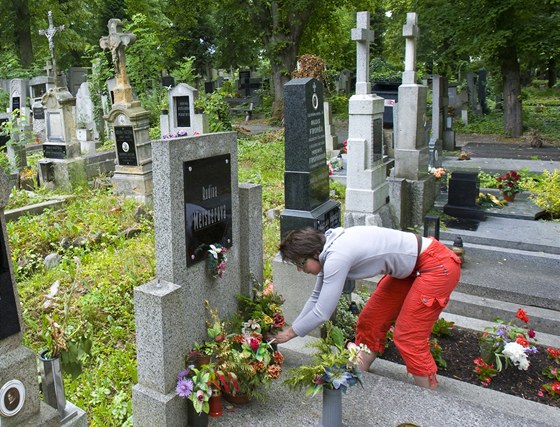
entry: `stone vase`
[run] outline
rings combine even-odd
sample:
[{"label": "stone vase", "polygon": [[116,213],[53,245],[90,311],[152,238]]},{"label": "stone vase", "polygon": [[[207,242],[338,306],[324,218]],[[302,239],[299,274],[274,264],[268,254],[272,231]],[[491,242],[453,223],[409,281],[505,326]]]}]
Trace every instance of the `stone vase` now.
[{"label": "stone vase", "polygon": [[318,427],[347,427],[342,422],[342,392],[340,389],[336,390],[330,389],[323,387],[323,400],[322,417]]}]

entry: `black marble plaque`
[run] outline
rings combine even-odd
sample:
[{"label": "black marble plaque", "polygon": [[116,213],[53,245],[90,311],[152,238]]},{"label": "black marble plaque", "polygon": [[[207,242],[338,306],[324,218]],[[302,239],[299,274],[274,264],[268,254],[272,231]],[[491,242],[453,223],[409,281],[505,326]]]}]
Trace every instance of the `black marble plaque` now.
[{"label": "black marble plaque", "polygon": [[174,97],[175,103],[175,107],[177,127],[191,127],[190,106],[190,98],[191,97],[187,96]]},{"label": "black marble plaque", "polygon": [[36,107],[38,108],[33,108],[33,116],[34,120],[44,120],[45,118],[44,109],[41,107]]},{"label": "black marble plaque", "polygon": [[17,109],[21,109],[21,105],[20,101],[21,101],[20,97],[13,97],[12,100],[12,111],[14,111]]},{"label": "black marble plaque", "polygon": [[232,209],[231,186],[231,154],[217,156],[189,161],[184,163],[184,191],[187,268],[205,259],[207,255],[207,250],[210,244],[218,243],[227,248],[232,247]]},{"label": "black marble plaque", "polygon": [[131,166],[137,166],[138,164],[135,146],[134,132],[132,126],[114,126],[114,130],[117,149],[118,165]]},{"label": "black marble plaque", "polygon": [[45,158],[60,159],[65,159],[66,157],[66,146],[61,144],[59,145],[44,143],[43,144],[43,155]]},{"label": "black marble plaque", "polygon": [[21,331],[19,320],[15,295],[15,286],[10,271],[8,262],[9,262],[6,244],[8,243],[4,241],[3,228],[3,224],[0,223],[0,340],[16,334]]},{"label": "black marble plaque", "polygon": [[[11,138],[7,135],[2,134],[0,133],[0,147],[4,147],[6,144],[10,139]],[[2,123],[7,123],[9,120],[6,118],[0,118],[0,132],[1,132],[2,128],[3,130]]]}]

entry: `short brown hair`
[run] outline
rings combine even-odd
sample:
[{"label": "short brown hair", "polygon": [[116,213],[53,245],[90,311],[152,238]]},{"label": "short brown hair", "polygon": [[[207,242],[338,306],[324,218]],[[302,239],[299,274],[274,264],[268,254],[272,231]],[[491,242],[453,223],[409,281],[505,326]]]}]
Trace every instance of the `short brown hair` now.
[{"label": "short brown hair", "polygon": [[283,261],[298,261],[303,258],[315,258],[318,254],[322,252],[326,240],[323,233],[312,228],[309,227],[304,229],[292,230],[285,234],[284,238],[279,247],[279,250]]}]

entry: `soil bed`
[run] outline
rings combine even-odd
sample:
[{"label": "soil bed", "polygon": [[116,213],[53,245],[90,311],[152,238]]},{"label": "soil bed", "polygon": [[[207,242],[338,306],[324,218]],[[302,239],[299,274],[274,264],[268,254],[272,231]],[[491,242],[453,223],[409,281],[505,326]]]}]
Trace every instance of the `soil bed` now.
[{"label": "soil bed", "polygon": [[[511,366],[496,375],[487,388],[551,406],[560,408],[560,399],[556,399],[546,395],[542,397],[537,394],[542,384],[554,382],[540,373],[546,368],[552,365],[552,360],[547,357],[546,346],[537,346],[539,353],[529,355],[530,366],[526,372]],[[455,327],[451,336],[438,338],[439,343],[443,350],[443,358],[448,363],[445,369],[439,368],[438,375],[444,376],[483,387],[481,382],[473,371],[474,367],[474,359],[480,356],[478,339],[482,333]],[[390,343],[381,358],[395,363],[404,364],[393,342]]]}]

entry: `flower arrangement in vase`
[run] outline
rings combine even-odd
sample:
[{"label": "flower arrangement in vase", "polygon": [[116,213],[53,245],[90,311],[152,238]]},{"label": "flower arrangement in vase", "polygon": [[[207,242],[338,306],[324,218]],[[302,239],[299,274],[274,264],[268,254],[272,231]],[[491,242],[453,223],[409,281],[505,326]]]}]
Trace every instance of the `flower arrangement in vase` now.
[{"label": "flower arrangement in vase", "polygon": [[485,386],[491,382],[491,378],[495,376],[504,369],[511,365],[517,366],[519,370],[526,370],[530,367],[529,355],[538,351],[536,347],[531,344],[530,339],[534,339],[536,335],[534,329],[528,329],[526,325],[529,321],[527,314],[523,309],[519,308],[515,317],[525,323],[523,326],[515,325],[513,320],[505,324],[501,319],[497,319],[498,326],[487,327],[479,340],[481,353],[481,357],[474,360],[475,366],[474,371]]},{"label": "flower arrangement in vase", "polygon": [[513,202],[516,194],[520,192],[522,189],[520,184],[521,176],[517,171],[512,170],[496,178],[498,184],[498,188],[502,193],[503,199],[509,202]]},{"label": "flower arrangement in vase", "polygon": [[448,178],[448,174],[446,170],[442,167],[437,168],[431,167],[433,168],[429,168],[429,172],[433,175],[438,183],[439,183],[439,187],[441,191],[447,191]]},{"label": "flower arrangement in vase", "polygon": [[359,384],[363,386],[362,374],[358,367],[358,358],[361,352],[369,354],[370,350],[364,345],[346,347],[343,332],[329,321],[325,323],[326,337],[309,344],[317,350],[313,356],[311,365],[303,365],[290,370],[284,383],[292,390],[305,389],[307,395],[314,396],[324,389],[339,390],[345,393],[349,387]]},{"label": "flower arrangement in vase", "polygon": [[227,263],[227,255],[226,257],[227,248],[218,243],[209,245],[207,261],[208,270],[213,278],[222,278],[225,272]]},{"label": "flower arrangement in vase", "polygon": [[[198,346],[199,350],[207,354],[211,354],[219,371],[226,374],[222,382],[228,385],[229,389],[222,387],[226,398],[233,396],[243,395],[249,398],[263,399],[262,386],[269,386],[273,380],[279,378],[281,373],[281,366],[284,360],[283,355],[264,339],[263,333],[285,325],[280,306],[284,299],[273,292],[273,288],[267,286],[264,291],[256,293],[253,298],[248,298],[244,304],[240,304],[244,309],[239,311],[227,324],[220,319],[216,309],[211,308],[206,300],[205,305],[212,319],[208,326],[208,332],[209,340],[202,346]],[[255,318],[247,318],[251,313],[255,313]]]}]

